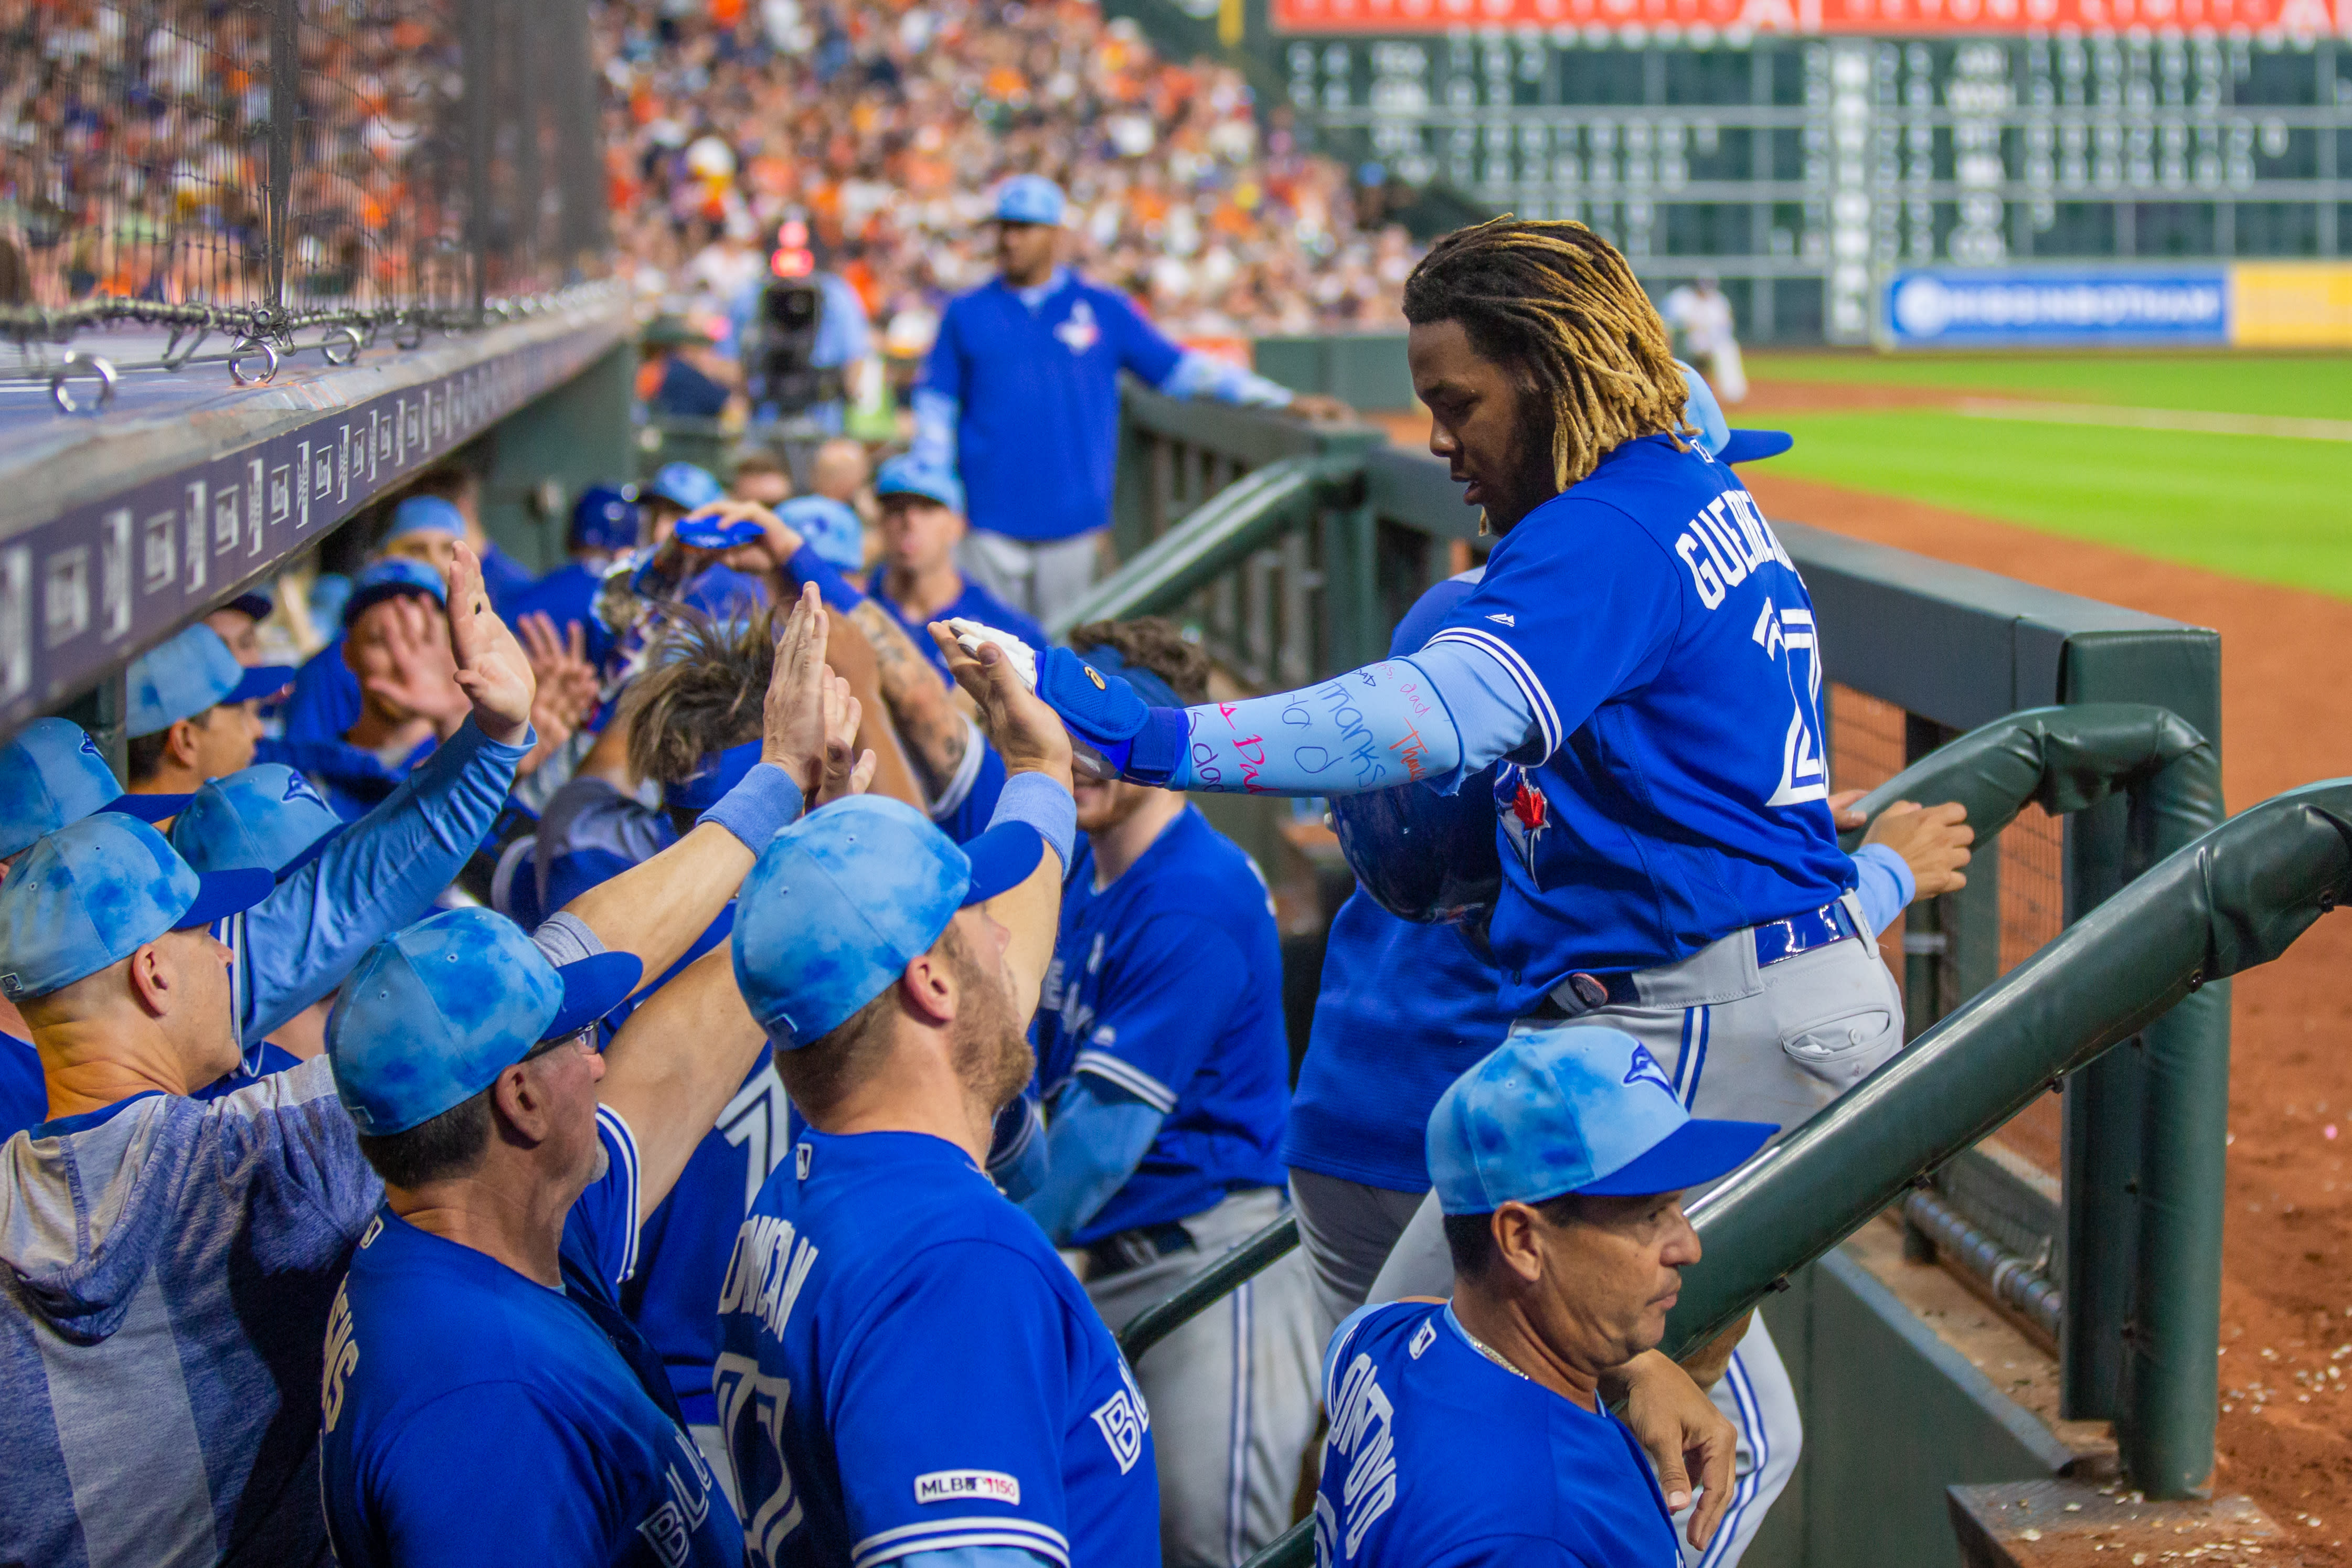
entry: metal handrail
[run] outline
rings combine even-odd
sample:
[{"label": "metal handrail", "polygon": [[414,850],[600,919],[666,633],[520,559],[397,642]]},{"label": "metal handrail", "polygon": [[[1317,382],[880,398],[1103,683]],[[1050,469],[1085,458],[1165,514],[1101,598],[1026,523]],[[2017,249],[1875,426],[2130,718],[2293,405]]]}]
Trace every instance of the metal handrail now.
[{"label": "metal handrail", "polygon": [[1359,458],[1349,455],[1296,455],[1273,461],[1224,487],[1046,624],[1048,633],[1057,639],[1087,622],[1127,618],[1181,603],[1189,594],[1232,568],[1277,533],[1311,517],[1316,507],[1358,478],[1362,466]]},{"label": "metal handrail", "polygon": [[1286,1215],[1252,1236],[1173,1294],[1133,1318],[1117,1336],[1122,1352],[1131,1364],[1183,1324],[1296,1249],[1300,1240],[1297,1216]]},{"label": "metal handrail", "polygon": [[[1790,1271],[1821,1256],[1897,1200],[1939,1160],[1999,1127],[2049,1083],[2180,1007],[2211,997],[2223,978],[2277,957],[2319,917],[2352,894],[2352,779],[2313,784],[2272,799],[2200,835],[2140,876],[1855,1088],[1693,1206],[1706,1257],[1686,1273],[1664,1348],[1685,1354],[1720,1333]],[[2166,1392],[2203,1401],[2205,1412],[2158,1408],[2117,1431],[2128,1456],[2136,1444],[2150,1474],[2183,1491],[2210,1469],[2215,1307],[2200,1291],[2162,1294],[2144,1274],[2134,1364],[2143,1385],[2158,1354],[2183,1354],[2192,1363]],[[2219,1138],[2182,1151],[2172,1191],[2151,1196],[2151,1207],[2221,1190]],[[1311,1520],[1249,1559],[1245,1568],[1295,1568],[1312,1560]],[[2226,1106],[2226,1060],[2221,1083],[2189,1082],[2182,1089]],[[2162,1241],[2162,1228],[2150,1226],[2141,1243],[2187,1254],[2200,1239]],[[2207,1434],[2201,1456],[2176,1437],[2183,1427]]]}]

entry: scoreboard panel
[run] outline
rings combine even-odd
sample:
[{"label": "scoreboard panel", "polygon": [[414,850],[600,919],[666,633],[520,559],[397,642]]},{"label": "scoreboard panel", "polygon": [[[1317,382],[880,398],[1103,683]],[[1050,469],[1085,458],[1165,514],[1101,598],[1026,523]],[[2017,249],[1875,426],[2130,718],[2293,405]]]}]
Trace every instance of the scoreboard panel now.
[{"label": "scoreboard panel", "polygon": [[1879,285],[1900,267],[2091,262],[2145,266],[2352,255],[2352,41],[2315,0],[1274,0],[1275,46],[1296,117],[1323,151],[1380,167],[1412,184],[1441,182],[1490,210],[1585,220],[1621,246],[1654,289],[1706,274],[1719,278],[1748,340],[1859,342],[1873,337]]}]

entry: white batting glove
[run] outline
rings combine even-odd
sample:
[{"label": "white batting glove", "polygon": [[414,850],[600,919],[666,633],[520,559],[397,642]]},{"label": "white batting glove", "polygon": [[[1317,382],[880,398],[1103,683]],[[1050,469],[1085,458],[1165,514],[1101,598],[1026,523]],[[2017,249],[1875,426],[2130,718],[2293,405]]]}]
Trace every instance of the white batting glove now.
[{"label": "white batting glove", "polygon": [[954,618],[946,622],[956,634],[959,646],[976,658],[981,645],[992,643],[1007,656],[1013,670],[1033,692],[1038,685],[1037,654],[1024,640],[1013,634],[966,618]]}]

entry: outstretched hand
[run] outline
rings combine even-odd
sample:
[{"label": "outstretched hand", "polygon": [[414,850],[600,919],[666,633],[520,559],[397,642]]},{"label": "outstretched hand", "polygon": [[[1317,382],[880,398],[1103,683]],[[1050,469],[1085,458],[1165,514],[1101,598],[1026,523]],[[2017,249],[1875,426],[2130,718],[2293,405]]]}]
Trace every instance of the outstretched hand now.
[{"label": "outstretched hand", "polygon": [[826,666],[828,617],[813,584],[793,602],[776,648],[771,681],[764,700],[761,761],[782,767],[801,789],[805,800],[815,800],[833,734],[828,727],[827,698],[837,678]]},{"label": "outstretched hand", "polygon": [[455,683],[471,702],[473,717],[486,737],[502,744],[518,744],[528,732],[537,685],[530,663],[511,630],[490,608],[478,559],[468,545],[459,540],[447,572],[447,612],[449,651],[456,664]]},{"label": "outstretched hand", "polygon": [[995,643],[982,642],[976,653],[965,650],[947,622],[932,622],[928,629],[958,684],[975,701],[981,728],[1003,758],[1008,773],[1042,772],[1068,787],[1072,784],[1073,747],[1064,722],[1017,672],[1013,660]]},{"label": "outstretched hand", "polygon": [[867,792],[879,764],[877,754],[870,748],[859,753],[855,744],[863,716],[863,706],[846,677],[828,673],[824,679],[823,706],[825,738],[819,786],[812,798],[811,810],[845,797]]},{"label": "outstretched hand", "polygon": [[453,680],[457,665],[447,620],[439,608],[421,597],[403,596],[387,601],[381,615],[372,616],[366,634],[377,639],[390,669],[360,676],[363,692],[403,719],[427,719],[443,739],[455,731],[468,712],[467,694]]}]

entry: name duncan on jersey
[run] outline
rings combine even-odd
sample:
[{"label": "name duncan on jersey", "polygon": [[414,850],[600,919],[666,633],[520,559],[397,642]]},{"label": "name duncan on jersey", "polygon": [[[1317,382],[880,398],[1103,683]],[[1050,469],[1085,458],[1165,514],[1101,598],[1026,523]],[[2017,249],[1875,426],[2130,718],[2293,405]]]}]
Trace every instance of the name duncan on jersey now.
[{"label": "name duncan on jersey", "polygon": [[803,1289],[818,1253],[814,1243],[803,1237],[796,1241],[793,1223],[779,1217],[754,1215],[742,1223],[717,1309],[721,1313],[742,1309],[758,1316],[772,1334],[781,1337],[790,1312]]},{"label": "name duncan on jersey", "polygon": [[1730,589],[1740,585],[1753,570],[1772,559],[1794,571],[1795,566],[1748,491],[1735,488],[1714,498],[1680,533],[1673,548],[1690,573],[1704,607],[1711,611],[1723,603]]}]

